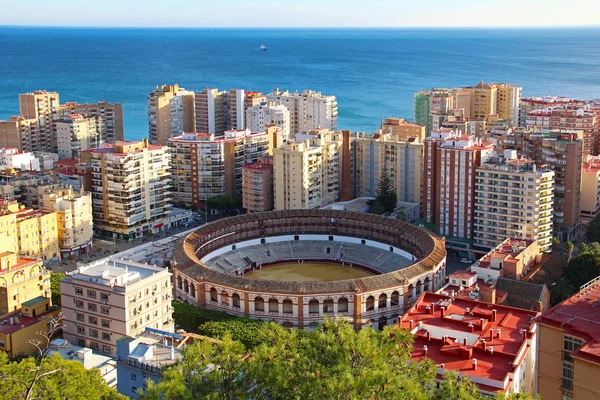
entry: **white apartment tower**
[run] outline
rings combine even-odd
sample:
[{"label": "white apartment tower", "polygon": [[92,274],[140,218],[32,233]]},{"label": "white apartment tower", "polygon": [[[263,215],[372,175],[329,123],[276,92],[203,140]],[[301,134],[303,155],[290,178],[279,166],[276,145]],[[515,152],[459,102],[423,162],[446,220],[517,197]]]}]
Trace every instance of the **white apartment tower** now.
[{"label": "white apartment tower", "polygon": [[61,298],[63,318],[63,335],[65,340],[77,346],[84,346],[111,356],[115,356],[117,340],[124,336],[134,336],[144,332],[146,327],[171,332],[175,331],[172,316],[172,294],[171,273],[165,268],[119,259],[104,259],[78,268],[61,281]]},{"label": "white apartment tower", "polygon": [[252,132],[264,132],[269,125],[275,125],[281,129],[281,136],[278,142],[279,145],[286,143],[290,137],[290,113],[286,106],[280,105],[276,105],[272,103],[262,103],[246,109],[246,120],[247,128]]},{"label": "white apartment tower", "polygon": [[485,250],[491,250],[508,238],[512,237],[530,240],[536,240],[541,251],[549,251],[551,247],[553,221],[554,172],[538,168],[534,161],[517,157],[517,150],[505,150],[503,157],[494,156],[489,160],[476,168],[475,190],[474,227],[475,246]]}]

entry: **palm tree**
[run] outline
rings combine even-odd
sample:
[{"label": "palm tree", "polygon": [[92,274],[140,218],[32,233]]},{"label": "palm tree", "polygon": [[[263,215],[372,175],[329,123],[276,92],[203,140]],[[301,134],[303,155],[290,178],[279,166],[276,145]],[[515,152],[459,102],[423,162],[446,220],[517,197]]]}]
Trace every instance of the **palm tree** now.
[{"label": "palm tree", "polygon": [[575,289],[571,282],[564,276],[560,276],[552,286],[551,289],[551,301],[552,305],[557,304],[568,298],[575,293]]}]

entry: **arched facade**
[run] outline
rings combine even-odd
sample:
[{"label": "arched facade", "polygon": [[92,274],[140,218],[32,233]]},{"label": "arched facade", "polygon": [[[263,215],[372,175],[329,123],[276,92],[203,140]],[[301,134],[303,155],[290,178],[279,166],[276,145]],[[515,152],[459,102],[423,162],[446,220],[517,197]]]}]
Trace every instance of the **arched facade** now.
[{"label": "arched facade", "polygon": [[[444,283],[446,254],[443,241],[434,237],[425,230],[394,219],[367,214],[327,210],[292,210],[250,214],[226,219],[204,226],[180,241],[174,251],[175,264],[173,270],[176,281],[177,297],[195,305],[259,319],[279,322],[285,326],[312,330],[326,318],[345,319],[359,329],[365,326],[381,327],[394,323],[414,302],[420,292],[436,290]],[[294,282],[251,279],[231,273],[226,273],[206,266],[200,261],[205,255],[224,247],[231,247],[236,243],[281,235],[300,235],[325,233],[332,236],[341,235],[375,241],[405,251],[413,256],[414,264],[392,272],[361,278],[337,281],[313,282]]]}]

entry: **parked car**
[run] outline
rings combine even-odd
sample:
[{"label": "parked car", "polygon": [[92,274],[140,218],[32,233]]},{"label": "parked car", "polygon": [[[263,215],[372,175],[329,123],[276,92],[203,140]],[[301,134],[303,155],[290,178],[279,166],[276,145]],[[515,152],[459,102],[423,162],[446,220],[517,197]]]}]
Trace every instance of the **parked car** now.
[{"label": "parked car", "polygon": [[460,261],[460,263],[469,264],[473,263],[472,262],[470,259],[466,258],[461,258]]}]

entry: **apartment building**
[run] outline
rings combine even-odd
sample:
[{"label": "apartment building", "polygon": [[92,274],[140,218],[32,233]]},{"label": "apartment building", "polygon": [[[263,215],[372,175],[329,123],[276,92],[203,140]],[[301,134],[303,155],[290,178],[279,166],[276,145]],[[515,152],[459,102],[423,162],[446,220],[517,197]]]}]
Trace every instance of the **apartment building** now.
[{"label": "apartment building", "polygon": [[415,123],[425,127],[426,136],[428,136],[432,130],[440,128],[434,128],[431,123],[433,116],[442,116],[447,114],[450,110],[454,108],[455,94],[455,89],[438,88],[438,89],[425,90],[415,93],[414,100]]},{"label": "apartment building", "polygon": [[65,186],[72,187],[75,192],[80,191],[82,187],[85,191],[92,192],[92,168],[91,164],[80,163],[78,159],[63,159],[54,163],[53,173],[54,181]]},{"label": "apartment building", "polygon": [[537,375],[539,395],[545,400],[588,400],[600,398],[600,356],[598,352],[598,342],[600,338],[600,332],[597,328],[600,317],[600,309],[596,306],[600,295],[600,277],[582,286],[576,294],[542,314],[536,320],[539,332],[538,363]]},{"label": "apartment building", "polygon": [[260,158],[272,153],[273,144],[281,133],[277,127],[271,125],[265,132],[253,133],[248,129],[240,131],[225,131],[223,137],[217,137],[213,134],[207,133],[185,133],[168,141],[171,157],[171,165],[173,201],[178,204],[189,206],[201,206],[208,198],[225,195],[233,198],[242,196],[242,169],[244,165],[255,162]]},{"label": "apartment building", "polygon": [[532,129],[545,130],[575,130],[583,132],[583,154],[598,155],[600,143],[600,106],[591,104],[581,103],[571,103],[548,108],[535,110],[527,113],[525,127]]},{"label": "apartment building", "polygon": [[436,232],[442,235],[468,239],[473,238],[474,226],[475,183],[476,168],[490,159],[493,153],[493,144],[453,130],[439,130],[434,132],[424,141],[423,170],[423,214],[426,220],[436,224]]},{"label": "apartment building", "polygon": [[276,210],[319,208],[339,200],[341,184],[342,144],[342,133],[330,131],[326,129],[311,130],[307,135],[297,135],[296,142],[290,143],[273,150],[274,164],[274,204]]},{"label": "apartment building", "polygon": [[23,94],[19,94],[19,104],[20,114],[23,118],[35,120],[35,129],[31,131],[36,135],[29,138],[28,148],[24,149],[28,151],[54,151],[55,147],[53,118],[60,105],[59,94],[56,92],[48,92],[44,90],[38,90],[33,92]]},{"label": "apartment building", "polygon": [[553,223],[554,172],[537,167],[534,161],[517,157],[517,150],[505,150],[503,156],[494,156],[476,168],[474,211],[474,233],[475,247],[481,250],[488,251],[511,237],[537,241],[541,251],[549,251],[551,247]]},{"label": "apartment building", "polygon": [[[533,320],[539,313],[537,312],[478,301],[449,294],[437,294],[425,292],[420,296],[412,307],[400,318],[399,326],[410,331],[414,339],[411,349],[412,362],[420,362],[425,359],[431,360],[436,366],[437,380],[441,380],[445,371],[456,371],[460,376],[467,377],[477,386],[482,395],[493,396],[514,392],[536,394],[535,377],[537,357],[537,331]],[[466,282],[469,276],[460,279]]]},{"label": "apartment building", "polygon": [[0,147],[5,148],[15,148],[21,151],[34,151],[34,142],[37,146],[37,140],[38,136],[37,129],[37,120],[34,118],[26,118],[22,116],[12,116],[7,120],[0,121]]},{"label": "apartment building", "polygon": [[40,171],[46,171],[54,169],[54,163],[60,159],[56,153],[46,152],[34,152],[35,157],[37,158],[40,166]]},{"label": "apartment building", "polygon": [[281,129],[281,137],[278,137],[277,146],[286,143],[290,140],[290,112],[284,105],[276,105],[264,102],[246,109],[246,127],[252,132],[263,132],[271,125],[275,125]]},{"label": "apartment building", "polygon": [[535,160],[537,164],[555,172],[554,199],[554,235],[562,241],[575,240],[581,232],[580,215],[580,206],[583,151],[583,131],[569,130],[551,130],[517,129],[510,133],[497,134],[494,139],[500,152],[506,149],[515,149],[524,157]]},{"label": "apartment building", "polygon": [[182,134],[184,132],[193,130],[194,124],[194,92],[186,90],[176,84],[172,85],[163,85],[158,87],[148,95],[148,114],[150,134],[150,142],[155,145],[165,146],[169,138]]},{"label": "apartment building", "polygon": [[95,120],[95,124],[100,135],[102,142],[112,142],[124,140],[123,116],[122,105],[103,101],[96,102],[98,103],[85,104],[74,102],[67,102],[59,106],[58,111],[59,117],[64,117],[73,114],[79,114]]},{"label": "apartment building", "polygon": [[248,213],[268,211],[272,210],[274,206],[273,197],[273,157],[263,157],[253,163],[244,165],[242,169],[242,194],[243,206]]},{"label": "apartment building", "polygon": [[588,223],[600,213],[600,157],[596,156],[586,156],[582,166],[582,170],[580,194],[580,209],[581,223]]},{"label": "apartment building", "polygon": [[353,143],[355,158],[355,175],[356,197],[375,197],[378,184],[382,171],[385,167],[394,182],[397,194],[397,199],[402,202],[421,203],[422,187],[423,142],[419,136],[410,136],[405,139],[405,134],[383,133],[368,135],[357,133],[354,137]]},{"label": "apartment building", "polygon": [[299,132],[307,132],[321,128],[336,131],[337,127],[338,110],[336,97],[324,95],[319,92],[314,92],[310,90],[306,90],[301,93],[297,92],[281,91],[276,87],[273,92],[266,95],[266,100],[277,105],[283,105],[290,111],[290,135],[293,136]]},{"label": "apartment building", "polygon": [[75,257],[80,255],[89,253],[92,249],[93,228],[92,215],[92,198],[90,192],[84,192],[83,187],[78,191],[74,191],[72,187],[64,187],[44,190],[41,194],[42,196],[42,209],[49,211],[55,211],[57,214],[58,244],[60,249],[61,258]]},{"label": "apartment building", "polygon": [[376,133],[382,134],[386,134],[388,133],[398,140],[402,141],[406,141],[412,138],[418,138],[422,141],[425,137],[425,126],[409,122],[402,118],[394,117],[389,117],[382,121],[379,131]]},{"label": "apartment building", "polygon": [[39,161],[33,153],[27,152],[22,152],[15,148],[0,148],[0,168],[4,168],[15,169],[23,171],[37,171],[41,170]]},{"label": "apartment building", "polygon": [[63,318],[63,336],[65,340],[78,346],[84,346],[111,356],[116,355],[117,340],[123,336],[134,336],[143,332],[146,327],[174,332],[171,301],[172,296],[171,273],[165,268],[119,259],[105,259],[80,267],[67,275],[61,282],[61,299]]},{"label": "apartment building", "polygon": [[147,138],[139,142],[117,142],[81,152],[81,161],[92,165],[92,202],[95,233],[102,236],[125,240],[133,240],[145,234],[154,233],[163,229],[171,209],[171,187],[169,174],[170,156],[168,147],[149,144]]},{"label": "apartment building", "polygon": [[85,117],[80,114],[70,114],[62,118],[55,119],[54,124],[55,125],[57,153],[61,159],[78,159],[80,150],[85,150],[97,147],[103,143],[103,139],[96,124],[98,119],[91,117]]},{"label": "apartment building", "polygon": [[545,109],[550,108],[556,106],[561,106],[580,102],[567,97],[555,96],[534,96],[536,97],[525,98],[521,99],[521,102],[519,116],[519,127],[525,127],[527,114],[532,111]]},{"label": "apartment building", "polygon": [[540,248],[538,241],[519,238],[508,238],[502,242],[471,265],[470,271],[477,274],[477,278],[486,281],[484,282],[496,281],[500,278],[504,278],[516,280],[521,280],[529,271],[541,258],[541,252],[545,250]]}]

